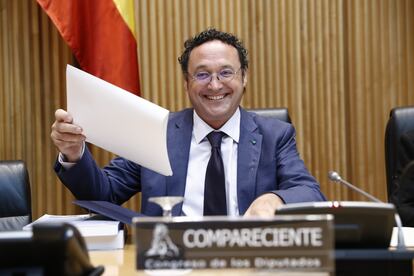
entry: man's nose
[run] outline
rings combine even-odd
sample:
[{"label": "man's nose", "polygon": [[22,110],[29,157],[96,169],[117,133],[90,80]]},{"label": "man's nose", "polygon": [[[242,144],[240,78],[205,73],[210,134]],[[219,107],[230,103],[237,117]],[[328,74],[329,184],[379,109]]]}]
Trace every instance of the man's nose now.
[{"label": "man's nose", "polygon": [[219,79],[218,75],[215,74],[211,76],[211,81],[209,83],[209,88],[215,90],[219,89],[223,86],[221,81]]}]

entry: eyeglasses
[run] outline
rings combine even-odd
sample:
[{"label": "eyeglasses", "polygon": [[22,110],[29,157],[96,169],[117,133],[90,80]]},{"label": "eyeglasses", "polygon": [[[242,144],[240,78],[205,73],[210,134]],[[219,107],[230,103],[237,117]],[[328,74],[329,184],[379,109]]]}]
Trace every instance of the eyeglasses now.
[{"label": "eyeglasses", "polygon": [[206,71],[200,71],[194,74],[195,75],[190,75],[193,80],[199,84],[204,85],[205,85],[209,84],[212,80],[214,75],[216,76],[217,80],[218,80],[222,83],[227,83],[234,79],[234,78],[239,71],[240,71],[241,67],[238,70],[234,71],[234,70],[230,68],[226,68],[217,73],[212,74]]}]

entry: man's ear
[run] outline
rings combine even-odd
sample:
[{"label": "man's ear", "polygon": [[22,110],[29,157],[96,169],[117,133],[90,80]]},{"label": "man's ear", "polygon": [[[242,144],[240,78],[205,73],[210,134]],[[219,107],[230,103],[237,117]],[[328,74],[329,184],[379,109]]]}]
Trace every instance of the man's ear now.
[{"label": "man's ear", "polygon": [[185,92],[188,93],[188,81],[186,80],[184,80],[184,84],[183,82]]},{"label": "man's ear", "polygon": [[248,72],[246,69],[243,73],[243,87],[245,88],[247,84],[247,80]]}]

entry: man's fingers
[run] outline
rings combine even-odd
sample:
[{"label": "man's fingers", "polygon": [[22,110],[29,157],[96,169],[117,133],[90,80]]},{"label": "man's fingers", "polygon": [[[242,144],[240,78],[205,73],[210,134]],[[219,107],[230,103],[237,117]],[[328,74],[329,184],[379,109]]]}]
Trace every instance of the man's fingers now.
[{"label": "man's fingers", "polygon": [[73,118],[72,117],[69,113],[62,109],[57,109],[55,113],[55,115],[56,121],[61,122],[71,123],[73,122]]},{"label": "man's fingers", "polygon": [[274,216],[276,208],[284,204],[280,197],[273,193],[267,193],[262,195],[255,199],[249,207],[244,216],[246,217],[253,216],[266,217],[270,217]]},{"label": "man's fingers", "polygon": [[247,210],[245,214],[244,213],[244,217],[263,217],[261,218],[273,217],[275,212],[269,209],[259,209],[253,208],[248,210]]},{"label": "man's fingers", "polygon": [[58,109],[55,113],[55,121],[51,127],[51,132],[50,136],[53,142],[60,152],[66,156],[67,160],[73,162],[79,159],[83,146],[83,142],[87,139],[82,133],[82,128],[77,125],[73,124],[73,117],[69,113],[62,109]]},{"label": "man's fingers", "polygon": [[75,134],[82,134],[82,128],[77,125],[71,123],[67,123],[63,122],[55,121],[53,125],[52,126],[52,132],[66,133]]},{"label": "man's fingers", "polygon": [[244,217],[253,217],[257,216],[262,217],[270,217],[274,216],[274,212],[271,210],[267,208],[258,208],[254,206],[252,206],[245,212]]},{"label": "man's fingers", "polygon": [[62,109],[58,109],[55,113],[55,118],[56,120],[52,126],[52,131],[55,131],[63,133],[81,134],[82,133],[82,129],[80,126],[73,124],[73,119],[71,115],[69,113]]},{"label": "man's fingers", "polygon": [[59,132],[54,131],[54,132],[51,133],[51,137],[54,141],[59,142],[67,142],[80,143],[84,141],[85,141],[86,137],[84,135],[67,133]]},{"label": "man's fingers", "polygon": [[73,148],[77,148],[82,147],[80,146],[82,145],[77,142],[70,142],[66,141],[56,140],[55,143],[58,148],[63,152],[65,152],[65,150]]},{"label": "man's fingers", "polygon": [[76,135],[82,134],[82,128],[76,125],[69,123],[65,123],[64,122],[56,124],[56,130],[61,133],[63,133],[78,134]]}]

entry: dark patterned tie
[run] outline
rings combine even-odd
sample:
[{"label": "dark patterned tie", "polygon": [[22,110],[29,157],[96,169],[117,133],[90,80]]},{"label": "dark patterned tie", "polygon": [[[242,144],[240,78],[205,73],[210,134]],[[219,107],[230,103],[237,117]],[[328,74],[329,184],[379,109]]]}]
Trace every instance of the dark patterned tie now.
[{"label": "dark patterned tie", "polygon": [[221,154],[221,143],[224,132],[214,132],[214,131],[206,135],[212,147],[210,159],[207,166],[205,182],[204,199],[204,215],[227,215],[226,193],[225,184],[225,179],[224,168],[222,159]]}]

